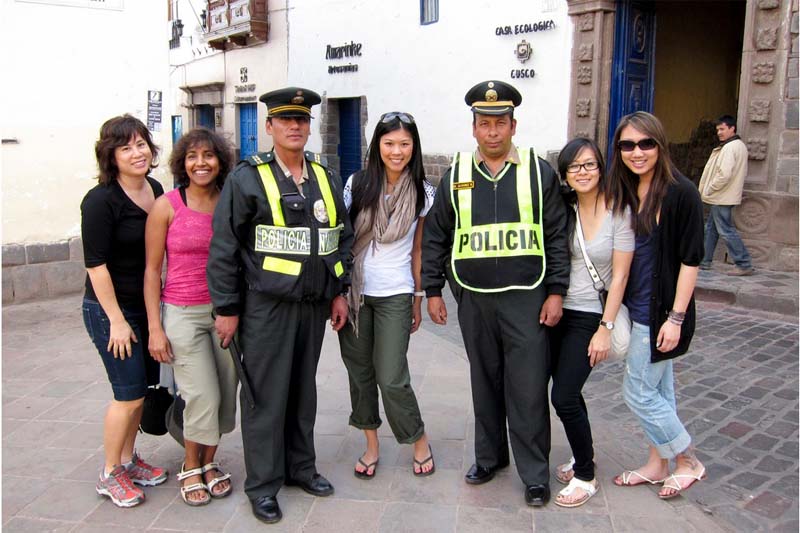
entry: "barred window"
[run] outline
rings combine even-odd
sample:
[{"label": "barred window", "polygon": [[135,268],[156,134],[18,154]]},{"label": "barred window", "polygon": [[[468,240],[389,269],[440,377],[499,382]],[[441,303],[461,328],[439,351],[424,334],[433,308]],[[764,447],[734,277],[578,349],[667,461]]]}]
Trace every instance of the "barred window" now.
[{"label": "barred window", "polygon": [[421,26],[438,22],[439,16],[439,0],[420,0],[420,20]]}]

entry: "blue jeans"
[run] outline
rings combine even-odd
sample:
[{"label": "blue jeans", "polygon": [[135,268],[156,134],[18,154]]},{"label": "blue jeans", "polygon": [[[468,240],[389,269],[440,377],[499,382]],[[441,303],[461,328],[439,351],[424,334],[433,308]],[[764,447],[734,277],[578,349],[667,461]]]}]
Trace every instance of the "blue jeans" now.
[{"label": "blue jeans", "polygon": [[702,264],[711,266],[715,249],[720,235],[726,242],[729,254],[737,267],[743,269],[752,269],[751,257],[740,237],[732,219],[733,206],[715,205],[710,205],[710,213],[705,226],[704,245],[705,252]]},{"label": "blue jeans", "polygon": [[691,442],[691,438],[678,417],[675,398],[672,360],[651,363],[650,331],[648,326],[633,322],[629,349],[626,359],[626,371],[623,382],[623,396],[626,403],[638,420],[647,437],[663,459],[671,459],[688,448]]},{"label": "blue jeans", "polygon": [[84,323],[88,334],[100,355],[105,367],[115,400],[120,401],[138,400],[144,397],[148,386],[157,384],[159,380],[159,363],[150,356],[148,349],[149,333],[146,312],[142,309],[132,309],[121,307],[124,316],[139,341],[131,342],[132,356],[124,359],[116,358],[107,348],[110,337],[110,322],[99,302],[84,298],[82,308]]}]

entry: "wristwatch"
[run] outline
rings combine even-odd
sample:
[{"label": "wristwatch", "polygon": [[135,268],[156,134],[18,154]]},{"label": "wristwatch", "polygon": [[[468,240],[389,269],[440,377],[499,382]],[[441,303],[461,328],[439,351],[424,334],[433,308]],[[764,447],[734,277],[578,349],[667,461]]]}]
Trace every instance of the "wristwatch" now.
[{"label": "wristwatch", "polygon": [[614,329],[614,323],[601,320],[600,323],[600,325],[611,331]]}]

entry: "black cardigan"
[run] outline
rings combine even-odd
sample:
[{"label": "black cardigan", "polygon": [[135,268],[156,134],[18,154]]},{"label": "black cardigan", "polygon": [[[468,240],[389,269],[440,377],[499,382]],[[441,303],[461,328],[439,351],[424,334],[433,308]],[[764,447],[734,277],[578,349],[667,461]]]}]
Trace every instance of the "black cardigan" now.
[{"label": "black cardigan", "polygon": [[676,293],[678,277],[681,265],[698,266],[704,254],[703,211],[700,195],[694,184],[684,176],[676,173],[677,182],[669,186],[662,202],[660,220],[654,236],[656,255],[654,262],[650,310],[651,363],[671,359],[684,354],[688,350],[695,328],[696,316],[694,295],[690,300],[682,326],[680,339],[676,348],[669,352],[663,353],[656,348],[656,340],[660,329],[673,305]]}]

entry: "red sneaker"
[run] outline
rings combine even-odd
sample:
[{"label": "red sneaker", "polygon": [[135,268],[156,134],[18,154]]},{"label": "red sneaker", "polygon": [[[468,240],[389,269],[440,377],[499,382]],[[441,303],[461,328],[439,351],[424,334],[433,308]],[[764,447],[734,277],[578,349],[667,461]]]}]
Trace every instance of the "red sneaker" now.
[{"label": "red sneaker", "polygon": [[164,483],[168,478],[168,473],[166,469],[152,466],[142,460],[140,456],[134,451],[131,461],[125,465],[128,475],[133,483],[143,486],[155,486]]},{"label": "red sneaker", "polygon": [[115,505],[126,508],[135,506],[143,502],[145,498],[144,494],[141,489],[134,486],[125,467],[121,465],[116,467],[106,478],[103,471],[96,485],[96,490],[98,494],[109,497]]}]

